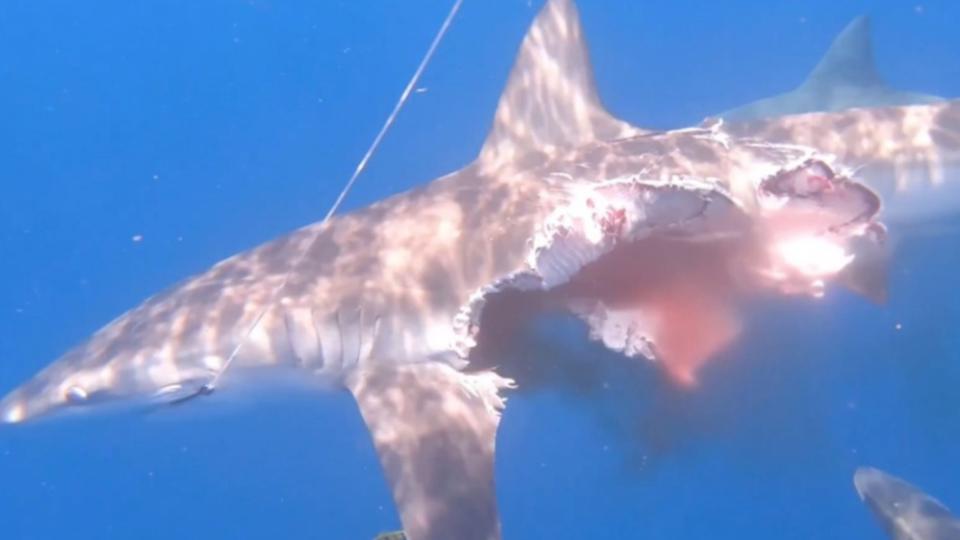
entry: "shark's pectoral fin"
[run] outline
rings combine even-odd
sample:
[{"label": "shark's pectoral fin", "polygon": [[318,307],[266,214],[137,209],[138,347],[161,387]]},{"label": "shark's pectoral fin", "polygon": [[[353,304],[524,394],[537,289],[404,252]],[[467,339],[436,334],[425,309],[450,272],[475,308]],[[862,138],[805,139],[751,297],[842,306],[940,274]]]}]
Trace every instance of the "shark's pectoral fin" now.
[{"label": "shark's pectoral fin", "polygon": [[492,540],[501,538],[494,491],[494,452],[496,431],[504,401],[498,392],[513,383],[492,372],[462,373],[443,363],[429,362],[358,371],[349,377],[347,386],[353,394],[370,431],[383,468],[389,481],[405,533],[410,540]]}]

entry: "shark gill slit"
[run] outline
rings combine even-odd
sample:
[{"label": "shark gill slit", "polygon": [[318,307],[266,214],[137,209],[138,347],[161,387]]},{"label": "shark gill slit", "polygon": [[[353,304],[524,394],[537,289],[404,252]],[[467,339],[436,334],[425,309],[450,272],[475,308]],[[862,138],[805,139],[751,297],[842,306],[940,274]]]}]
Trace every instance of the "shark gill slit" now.
[{"label": "shark gill slit", "polygon": [[[200,386],[195,393],[183,397],[176,403],[182,403],[195,397],[212,394],[220,381],[235,359],[272,306],[276,304],[280,294],[286,287],[293,272],[305,258],[319,238],[326,224],[337,211],[389,130],[414,89],[459,10],[463,0],[456,0],[447,15],[421,61],[383,125],[318,227],[295,259],[279,284],[272,290],[268,299],[246,331],[241,337],[223,364],[206,383]],[[341,355],[343,351],[341,330]],[[341,366],[344,360],[341,356]]]}]

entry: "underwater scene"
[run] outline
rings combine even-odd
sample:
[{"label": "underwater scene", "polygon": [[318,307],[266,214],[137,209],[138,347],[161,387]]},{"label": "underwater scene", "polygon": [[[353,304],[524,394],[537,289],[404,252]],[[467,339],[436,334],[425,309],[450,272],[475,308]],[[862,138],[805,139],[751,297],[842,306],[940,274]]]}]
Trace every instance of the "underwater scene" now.
[{"label": "underwater scene", "polygon": [[960,540],[960,81],[960,3],[950,0],[647,1],[579,0],[247,0],[82,2],[7,0],[0,7],[0,445],[0,540],[189,539],[459,540],[598,539]]}]

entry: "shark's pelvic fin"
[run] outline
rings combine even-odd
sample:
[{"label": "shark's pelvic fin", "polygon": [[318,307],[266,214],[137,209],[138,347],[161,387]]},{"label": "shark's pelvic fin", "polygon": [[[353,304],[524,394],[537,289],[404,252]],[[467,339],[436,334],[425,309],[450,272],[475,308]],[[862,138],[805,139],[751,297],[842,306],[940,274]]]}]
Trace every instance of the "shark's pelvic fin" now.
[{"label": "shark's pelvic fin", "polygon": [[530,154],[548,152],[561,148],[570,148],[588,141],[612,139],[643,132],[610,115],[601,104],[595,87],[593,73],[577,10],[572,0],[549,0],[539,13],[524,39],[504,91],[501,95],[491,131],[481,151],[480,163],[497,164],[526,157]]},{"label": "shark's pelvic fin", "polygon": [[864,15],[851,21],[834,40],[824,56],[800,86],[786,93],[755,101],[721,114],[721,117],[731,120],[748,120],[818,111],[835,111],[859,107],[894,106],[929,103],[942,100],[936,96],[898,90],[889,86],[880,75],[876,67],[872,44],[870,19]]},{"label": "shark's pelvic fin", "polygon": [[406,536],[411,540],[495,540],[500,538],[493,478],[495,435],[504,401],[499,394],[500,389],[512,385],[510,381],[490,372],[462,373],[440,361],[392,366],[355,372],[347,379],[347,386],[353,394],[370,431],[383,468],[390,484]]}]

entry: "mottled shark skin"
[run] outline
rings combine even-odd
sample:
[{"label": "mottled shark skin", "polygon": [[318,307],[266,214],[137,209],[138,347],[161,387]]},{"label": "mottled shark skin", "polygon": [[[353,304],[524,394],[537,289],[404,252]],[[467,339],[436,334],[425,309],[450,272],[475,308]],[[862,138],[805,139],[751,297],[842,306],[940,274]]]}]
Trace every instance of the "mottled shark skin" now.
[{"label": "mottled shark skin", "polygon": [[[906,238],[949,230],[942,222],[960,216],[960,178],[956,169],[960,127],[955,104],[946,103],[938,107],[903,107],[943,102],[941,97],[891,88],[881,77],[875,65],[869,17],[861,16],[856,18],[837,36],[824,56],[802,85],[789,92],[749,103],[718,115],[731,123],[725,130],[742,137],[754,136],[764,140],[813,146],[824,152],[837,154],[841,160],[857,168],[859,177],[885,201],[881,219],[890,227],[888,242],[871,253],[864,252],[840,281],[877,301],[885,301],[887,294],[887,263],[895,246]],[[906,127],[908,133],[892,132]],[[838,111],[845,114],[821,114]]]},{"label": "mottled shark skin", "polygon": [[960,213],[960,101],[953,100],[924,105],[872,108],[858,108],[832,113],[814,113],[736,123],[724,123],[723,130],[732,136],[811,147],[830,155],[856,170],[856,177],[878,194],[883,203],[879,217],[888,229],[882,236],[887,241],[870,243],[859,249],[860,256],[842,274],[839,281],[876,301],[884,301],[887,296],[887,263],[897,244],[956,218]]},{"label": "mottled shark skin", "polygon": [[869,467],[861,467],[856,470],[853,481],[858,494],[893,540],[960,540],[960,520],[943,504],[914,486],[881,470]]},{"label": "mottled shark skin", "polygon": [[838,111],[856,107],[885,107],[932,103],[943,99],[936,96],[894,89],[885,82],[876,68],[871,40],[870,19],[864,15],[854,19],[834,40],[821,60],[800,86],[785,93],[755,101],[717,115],[730,121],[741,121],[806,113]]},{"label": "mottled shark skin", "polygon": [[832,113],[812,113],[782,118],[723,124],[725,132],[738,137],[751,137],[770,142],[790,143],[813,147],[821,152],[830,154],[857,170],[857,176],[883,199],[882,219],[887,225],[905,228],[960,214],[960,100],[930,104],[896,107],[858,108]]},{"label": "mottled shark skin", "polygon": [[[676,384],[695,386],[702,366],[738,336],[740,301],[757,293],[823,295],[831,281],[849,274],[862,253],[870,253],[883,236],[876,218],[881,200],[854,175],[857,156],[874,159],[890,144],[911,156],[927,146],[907,129],[914,118],[927,123],[916,128],[932,133],[943,108],[894,109],[854,116],[790,117],[770,132],[809,130],[813,142],[837,139],[831,155],[817,146],[738,135],[720,122],[663,133],[646,132],[612,117],[599,103],[575,7],[570,0],[548,0],[525,37],[494,118],[492,130],[476,161],[453,173],[350,214],[304,228],[226,260],[148,300],[113,321],[0,401],[0,420],[11,423],[117,400],[151,399],[183,402],[217,377],[237,343],[246,343],[217,388],[228,393],[235,379],[288,368],[305,380],[351,391],[369,429],[408,537],[412,540],[490,540],[501,538],[493,479],[495,440],[506,388],[514,386],[495,352],[503,330],[545,310],[569,310],[583,318],[593,338],[626,356],[655,360]],[[273,303],[271,294],[288,275],[290,280]],[[260,324],[245,338],[253,319],[266,308]]]}]

